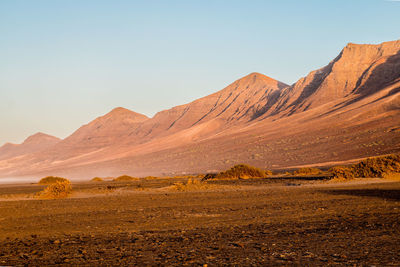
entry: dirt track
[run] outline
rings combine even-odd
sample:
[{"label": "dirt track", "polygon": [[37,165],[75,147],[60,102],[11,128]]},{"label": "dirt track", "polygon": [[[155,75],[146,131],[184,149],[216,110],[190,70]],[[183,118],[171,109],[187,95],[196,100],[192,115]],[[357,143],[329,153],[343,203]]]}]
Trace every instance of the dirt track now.
[{"label": "dirt track", "polygon": [[[150,188],[146,190],[132,190],[138,187],[139,182],[126,185],[116,184],[113,193],[91,197],[54,200],[0,201],[0,265],[15,265],[19,264],[40,265],[67,264],[108,265],[128,264],[169,265],[265,265],[386,265],[398,266],[400,262],[400,182],[345,185],[327,185],[320,182],[263,182],[257,181],[235,186],[224,187],[220,185],[216,190],[200,192],[174,192],[157,188],[171,185],[169,181],[141,183],[140,188]],[[38,191],[41,187],[33,186],[0,187],[0,198],[5,194]],[[106,187],[113,183],[79,184],[74,187],[84,193]]]}]

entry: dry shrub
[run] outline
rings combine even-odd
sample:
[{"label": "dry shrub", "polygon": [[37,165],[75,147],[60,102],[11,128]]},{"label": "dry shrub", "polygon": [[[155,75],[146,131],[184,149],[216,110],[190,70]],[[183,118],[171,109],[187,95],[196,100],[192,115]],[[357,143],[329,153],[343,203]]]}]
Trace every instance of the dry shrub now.
[{"label": "dry shrub", "polygon": [[292,173],[295,175],[317,175],[322,173],[323,172],[319,169],[317,168],[303,167],[305,168],[300,168]]},{"label": "dry shrub", "polygon": [[356,177],[383,177],[384,174],[389,173],[396,173],[400,172],[400,155],[388,155],[388,156],[369,158],[360,162],[352,167],[355,173]]},{"label": "dry shrub", "polygon": [[101,178],[99,177],[95,177],[90,180],[93,182],[100,182],[105,181]]},{"label": "dry shrub", "polygon": [[333,178],[342,178],[346,179],[357,178],[363,178],[368,177],[372,178],[377,177],[381,178],[387,175],[396,173],[400,173],[400,155],[390,155],[386,156],[372,158],[369,158],[359,162],[359,163],[348,166],[340,166],[331,168],[329,171],[332,174]]},{"label": "dry shrub", "polygon": [[332,174],[332,178],[335,179],[351,179],[355,178],[355,177],[354,173],[350,167],[342,166],[337,166],[330,168],[328,171]]},{"label": "dry shrub", "polygon": [[44,185],[51,184],[59,182],[62,182],[69,181],[65,178],[53,176],[48,176],[44,178],[43,178],[39,181],[39,185],[40,184]]},{"label": "dry shrub", "polygon": [[191,179],[187,179],[189,180],[185,183],[178,182],[173,185],[173,189],[177,190],[178,191],[188,191],[205,190],[210,188],[211,186],[204,182],[197,180]]},{"label": "dry shrub", "polygon": [[244,164],[234,165],[231,169],[215,174],[208,174],[204,176],[203,180],[214,179],[234,179],[259,178],[264,178],[268,176],[268,175],[272,175],[272,172],[267,170],[267,171],[251,166]]},{"label": "dry shrub", "polygon": [[50,199],[65,198],[69,196],[72,192],[72,188],[70,183],[67,179],[66,181],[58,181],[55,183],[48,185],[43,191],[39,192],[37,196],[40,198],[45,199]]},{"label": "dry shrub", "polygon": [[202,181],[205,181],[211,179],[215,179],[217,177],[218,173],[209,173],[205,175],[202,179]]},{"label": "dry shrub", "polygon": [[120,176],[116,178],[113,179],[113,181],[124,181],[122,182],[129,181],[138,181],[141,179],[134,177],[129,176],[127,175],[123,175],[121,176]]}]

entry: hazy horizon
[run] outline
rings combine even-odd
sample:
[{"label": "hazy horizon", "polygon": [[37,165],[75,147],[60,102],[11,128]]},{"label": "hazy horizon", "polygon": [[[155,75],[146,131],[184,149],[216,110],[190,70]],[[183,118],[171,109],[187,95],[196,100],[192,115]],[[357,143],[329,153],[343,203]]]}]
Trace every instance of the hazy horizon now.
[{"label": "hazy horizon", "polygon": [[220,90],[232,82],[252,72],[258,72],[288,84],[292,84],[312,70],[322,67],[335,57],[347,43],[378,43],[399,39],[398,33],[400,2],[379,0],[361,1],[341,1],[332,2],[310,1],[300,3],[296,1],[209,1],[197,2],[175,1],[83,1],[0,1],[0,33],[3,38],[0,44],[0,118],[2,125],[0,136],[0,146],[7,142],[20,143],[28,136],[40,131],[63,139],[81,126],[117,107],[123,107],[152,117],[156,112],[189,102]]}]

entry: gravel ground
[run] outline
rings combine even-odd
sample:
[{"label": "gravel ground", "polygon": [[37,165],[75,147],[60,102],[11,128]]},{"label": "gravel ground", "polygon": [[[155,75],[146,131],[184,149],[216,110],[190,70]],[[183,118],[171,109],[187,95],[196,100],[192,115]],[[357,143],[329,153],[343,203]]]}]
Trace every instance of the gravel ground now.
[{"label": "gravel ground", "polygon": [[[0,201],[0,265],[28,265],[32,266],[55,265],[204,265],[212,266],[227,265],[355,265],[400,266],[400,182],[382,183],[330,184],[323,182],[308,183],[282,181],[274,183],[256,181],[253,186],[248,182],[244,185],[230,185],[226,188],[222,185],[207,191],[191,192],[176,192],[161,188],[171,185],[168,181],[153,182],[141,185],[147,190],[136,191],[137,184],[119,185],[117,189],[127,189],[107,194],[96,194],[96,189],[107,188],[110,183],[90,184],[78,184],[73,187],[90,193],[90,197],[55,200],[30,200]],[[32,184],[28,186],[0,187],[0,195],[30,193],[42,189]]]}]

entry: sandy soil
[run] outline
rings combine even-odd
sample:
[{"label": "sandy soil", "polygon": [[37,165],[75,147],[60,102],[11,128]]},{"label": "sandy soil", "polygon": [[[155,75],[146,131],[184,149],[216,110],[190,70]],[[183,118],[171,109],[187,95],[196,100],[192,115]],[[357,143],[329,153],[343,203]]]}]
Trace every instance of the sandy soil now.
[{"label": "sandy soil", "polygon": [[[215,182],[211,189],[201,191],[183,192],[172,191],[170,186],[177,181],[167,179],[127,183],[115,183],[111,182],[74,184],[75,195],[71,198],[58,200],[40,200],[28,197],[44,187],[36,185],[0,185],[0,198],[15,201],[0,201],[0,265],[26,265],[38,266],[59,264],[116,265],[203,265],[214,266],[226,264],[235,265],[391,265],[396,266],[400,265],[400,182],[376,180],[355,181],[351,183],[330,183],[325,181],[281,180],[256,179],[236,182],[230,181]],[[24,196],[26,200],[14,200]]]}]

